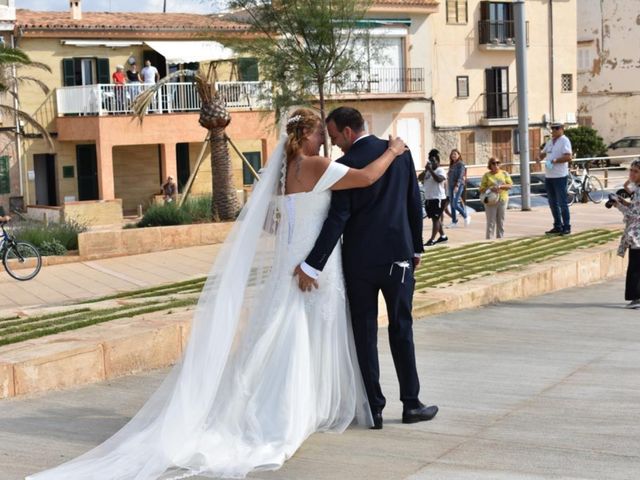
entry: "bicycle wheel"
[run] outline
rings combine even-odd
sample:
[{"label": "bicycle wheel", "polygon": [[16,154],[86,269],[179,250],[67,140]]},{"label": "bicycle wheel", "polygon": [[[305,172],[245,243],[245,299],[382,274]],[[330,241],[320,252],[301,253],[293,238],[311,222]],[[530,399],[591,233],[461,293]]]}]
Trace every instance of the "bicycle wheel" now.
[{"label": "bicycle wheel", "polygon": [[598,178],[594,176],[588,176],[585,183],[585,190],[589,199],[595,203],[600,203],[604,199],[605,193],[602,184]]},{"label": "bicycle wheel", "polygon": [[570,206],[576,201],[577,194],[576,190],[576,186],[573,178],[571,175],[568,177],[567,184],[567,205]]},{"label": "bicycle wheel", "polygon": [[35,277],[41,269],[42,261],[40,254],[36,247],[26,242],[14,242],[7,247],[5,251],[2,259],[4,267],[9,275],[15,279],[21,281],[29,280]]}]

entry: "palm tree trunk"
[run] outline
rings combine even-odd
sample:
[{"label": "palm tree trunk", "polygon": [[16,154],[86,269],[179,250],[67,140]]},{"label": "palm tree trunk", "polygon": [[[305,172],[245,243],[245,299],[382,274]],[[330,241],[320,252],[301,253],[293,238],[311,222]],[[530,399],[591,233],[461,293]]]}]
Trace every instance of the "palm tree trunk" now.
[{"label": "palm tree trunk", "polygon": [[224,127],[217,127],[210,130],[211,133],[209,142],[211,154],[212,196],[212,211],[214,221],[222,221],[233,220],[237,217],[240,207],[232,175],[231,162]]}]

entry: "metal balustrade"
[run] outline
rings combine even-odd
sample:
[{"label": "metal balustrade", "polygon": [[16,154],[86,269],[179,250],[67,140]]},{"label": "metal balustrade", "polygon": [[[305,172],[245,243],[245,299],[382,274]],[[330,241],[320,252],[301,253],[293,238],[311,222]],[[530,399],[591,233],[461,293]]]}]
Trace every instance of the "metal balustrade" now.
[{"label": "metal balustrade", "polygon": [[419,93],[424,92],[425,87],[424,76],[424,68],[372,68],[367,70],[363,70],[349,71],[329,84],[329,92],[333,94],[346,94],[350,93],[359,94],[365,93],[370,94],[415,93]]},{"label": "metal balustrade", "polygon": [[[91,115],[132,114],[132,106],[137,96],[152,86],[140,83],[131,83],[126,85],[102,84],[57,88],[56,93],[58,115]],[[225,101],[227,107],[234,109],[271,108],[271,82],[218,82],[216,86],[220,95]],[[162,85],[154,97],[149,107],[149,113],[170,113],[199,111],[201,107],[201,101],[194,83],[175,82]]]}]

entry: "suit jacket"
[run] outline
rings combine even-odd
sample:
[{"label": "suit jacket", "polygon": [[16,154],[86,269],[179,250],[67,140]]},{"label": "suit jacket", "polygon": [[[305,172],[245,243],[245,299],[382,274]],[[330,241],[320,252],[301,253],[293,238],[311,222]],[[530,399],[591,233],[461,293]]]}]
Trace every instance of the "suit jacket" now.
[{"label": "suit jacket", "polygon": [[[422,230],[423,222],[419,188],[411,153],[407,151],[394,161],[382,177],[370,187],[332,192],[331,206],[327,218],[312,250],[306,259],[306,263],[317,270],[322,270],[341,235],[343,235],[343,262],[345,270],[379,266],[413,258],[414,254],[423,252]],[[353,168],[362,168],[383,154],[389,143],[372,135],[355,142],[347,154],[336,161]]]}]

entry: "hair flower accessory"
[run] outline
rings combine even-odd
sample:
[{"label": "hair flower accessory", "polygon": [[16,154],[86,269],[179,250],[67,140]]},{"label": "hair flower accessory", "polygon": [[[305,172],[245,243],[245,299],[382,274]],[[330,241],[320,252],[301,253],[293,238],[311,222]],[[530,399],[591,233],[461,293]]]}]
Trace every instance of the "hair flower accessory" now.
[{"label": "hair flower accessory", "polygon": [[292,117],[287,120],[287,126],[297,123],[302,120],[302,115],[299,115],[299,114]]}]

